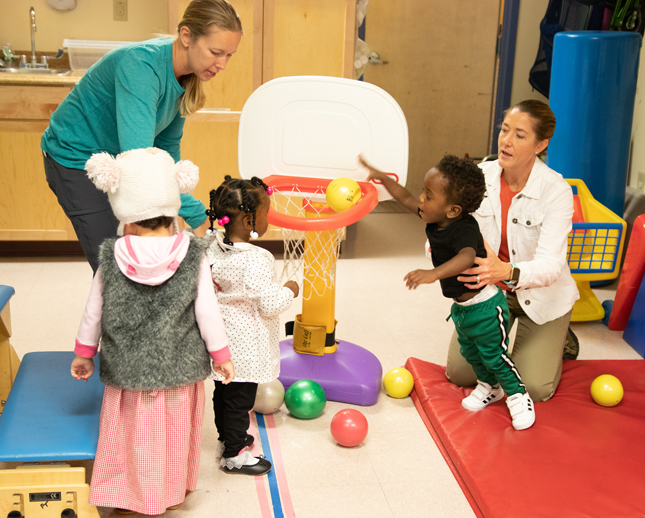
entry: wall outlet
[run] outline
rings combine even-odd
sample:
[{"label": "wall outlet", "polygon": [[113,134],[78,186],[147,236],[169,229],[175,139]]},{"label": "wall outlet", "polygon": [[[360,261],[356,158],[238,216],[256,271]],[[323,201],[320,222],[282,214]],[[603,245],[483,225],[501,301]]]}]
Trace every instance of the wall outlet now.
[{"label": "wall outlet", "polygon": [[127,0],[113,0],[113,17],[114,21],[127,21]]},{"label": "wall outlet", "polygon": [[644,172],[640,172],[638,173],[637,182],[637,189],[645,192],[645,174]]}]

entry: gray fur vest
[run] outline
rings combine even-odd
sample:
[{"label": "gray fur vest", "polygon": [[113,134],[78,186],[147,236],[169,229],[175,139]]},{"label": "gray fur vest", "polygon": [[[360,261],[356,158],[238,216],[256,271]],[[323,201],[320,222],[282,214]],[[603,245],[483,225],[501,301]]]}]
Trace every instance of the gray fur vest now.
[{"label": "gray fur vest", "polygon": [[101,327],[100,368],[100,379],[107,385],[121,389],[149,391],[182,387],[206,379],[210,373],[210,357],[196,322],[194,303],[197,293],[200,264],[204,254],[205,245],[199,240],[191,240],[187,254],[180,266],[168,280],[157,286],[143,285],[128,279],[119,269],[114,256],[115,237],[105,240],[100,249],[101,280],[103,285],[103,305]]}]

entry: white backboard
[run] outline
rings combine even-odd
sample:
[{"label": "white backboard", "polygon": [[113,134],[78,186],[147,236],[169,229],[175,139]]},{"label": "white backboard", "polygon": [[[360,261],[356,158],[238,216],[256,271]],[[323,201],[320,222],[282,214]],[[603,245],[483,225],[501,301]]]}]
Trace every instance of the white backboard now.
[{"label": "white backboard", "polygon": [[[361,155],[376,168],[397,175],[399,184],[406,185],[408,158],[408,130],[405,116],[396,101],[385,91],[371,84],[355,80],[322,76],[295,76],[279,78],[266,83],[253,92],[243,107],[240,118],[238,148],[239,170],[242,178],[261,177],[272,175],[325,178],[347,177],[359,181],[366,181],[367,170],[358,163],[357,156]],[[379,201],[391,199],[390,194],[378,184]]]}]

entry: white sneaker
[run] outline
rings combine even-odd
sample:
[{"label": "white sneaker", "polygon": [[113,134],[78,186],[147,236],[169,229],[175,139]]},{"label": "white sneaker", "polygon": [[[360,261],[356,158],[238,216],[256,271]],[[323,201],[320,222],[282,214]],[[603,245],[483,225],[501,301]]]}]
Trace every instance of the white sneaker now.
[{"label": "white sneaker", "polygon": [[503,389],[498,385],[492,387],[486,383],[478,380],[478,384],[477,386],[470,395],[462,400],[462,406],[468,410],[473,411],[478,411],[484,408],[490,404],[503,398],[504,394]]},{"label": "white sneaker", "polygon": [[528,393],[520,394],[519,393],[508,397],[506,402],[512,418],[512,423],[515,430],[523,430],[532,426],[535,421],[535,414],[533,402]]}]

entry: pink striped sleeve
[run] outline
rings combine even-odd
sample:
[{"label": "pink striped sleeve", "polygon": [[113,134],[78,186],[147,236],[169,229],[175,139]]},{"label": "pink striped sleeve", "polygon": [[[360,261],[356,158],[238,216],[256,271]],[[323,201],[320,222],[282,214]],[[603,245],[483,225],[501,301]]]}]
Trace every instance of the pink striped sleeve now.
[{"label": "pink striped sleeve", "polygon": [[90,358],[94,357],[97,353],[98,349],[98,345],[86,345],[81,342],[76,338],[76,343],[74,351],[78,356],[81,356],[86,358]]},{"label": "pink striped sleeve", "polygon": [[103,301],[102,296],[101,269],[99,268],[94,277],[79,328],[76,339],[77,343],[86,344],[90,346],[98,346],[101,332],[101,327],[102,307]]},{"label": "pink striped sleeve", "polygon": [[[223,321],[221,316],[210,273],[210,268],[206,257],[204,257],[200,266],[198,293],[195,303],[195,314],[202,338],[204,339],[208,351],[212,354],[224,349],[228,350],[228,341]],[[222,355],[227,354],[222,351]],[[230,351],[228,355],[230,359]]]},{"label": "pink striped sleeve", "polygon": [[219,364],[223,363],[231,359],[231,354],[227,345],[225,347],[216,351],[212,351],[210,352],[212,359],[214,363]]}]

